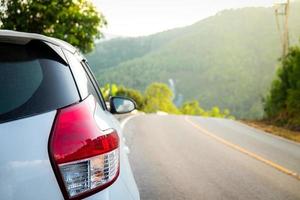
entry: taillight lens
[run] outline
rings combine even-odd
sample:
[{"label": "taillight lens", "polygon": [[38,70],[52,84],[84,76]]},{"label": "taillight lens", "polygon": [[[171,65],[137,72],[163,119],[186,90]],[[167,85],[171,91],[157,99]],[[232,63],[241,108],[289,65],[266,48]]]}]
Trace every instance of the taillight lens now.
[{"label": "taillight lens", "polygon": [[79,199],[88,196],[105,188],[112,184],[116,179],[119,173],[119,139],[118,135],[114,129],[109,129],[104,131],[100,130],[94,118],[95,104],[93,97],[90,97],[82,102],[73,106],[59,110],[55,122],[49,144],[49,151],[53,166],[65,196],[71,199]]}]

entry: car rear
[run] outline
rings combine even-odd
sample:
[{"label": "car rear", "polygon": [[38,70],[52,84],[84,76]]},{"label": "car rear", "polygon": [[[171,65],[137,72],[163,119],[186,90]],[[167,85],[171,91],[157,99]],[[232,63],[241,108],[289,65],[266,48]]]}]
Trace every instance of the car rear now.
[{"label": "car rear", "polygon": [[1,199],[78,199],[87,198],[103,200],[122,199],[139,199],[133,178],[127,175],[131,173],[126,156],[122,150],[123,146],[120,131],[113,118],[98,100],[96,93],[87,92],[86,96],[82,96],[78,78],[70,66],[67,54],[71,56],[75,53],[48,41],[41,39],[16,36],[12,37],[0,34],[0,159],[0,191]]}]

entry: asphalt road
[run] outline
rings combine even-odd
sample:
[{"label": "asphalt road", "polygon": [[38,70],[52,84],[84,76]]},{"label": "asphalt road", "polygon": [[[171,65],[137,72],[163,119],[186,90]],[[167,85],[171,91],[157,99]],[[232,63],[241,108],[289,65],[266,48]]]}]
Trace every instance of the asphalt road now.
[{"label": "asphalt road", "polygon": [[130,149],[129,159],[140,193],[142,200],[172,200],[187,199],[230,200],[241,199],[254,200],[258,199],[265,200],[285,200],[289,199],[300,200],[300,180],[299,176],[300,172],[300,145],[260,131],[231,120],[178,116],[140,115],[129,120],[124,127],[126,142]]}]

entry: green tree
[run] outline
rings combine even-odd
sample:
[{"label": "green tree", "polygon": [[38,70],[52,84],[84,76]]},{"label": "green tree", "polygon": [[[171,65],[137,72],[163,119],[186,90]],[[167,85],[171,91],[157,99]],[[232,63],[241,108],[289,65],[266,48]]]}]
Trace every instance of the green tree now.
[{"label": "green tree", "polygon": [[194,101],[190,101],[186,102],[181,106],[180,110],[182,114],[191,115],[197,115],[201,116],[205,115],[205,113],[204,109],[203,109],[199,106],[199,102],[195,100]]},{"label": "green tree", "polygon": [[226,118],[230,119],[235,120],[235,118],[232,114],[231,116],[231,113],[229,109],[224,109],[223,113],[223,117]]},{"label": "green tree", "polygon": [[100,89],[105,100],[106,101],[108,101],[111,96],[116,96],[118,92],[119,89],[117,85],[115,84],[108,84],[108,83],[104,85],[105,86],[100,88]]},{"label": "green tree", "polygon": [[188,101],[183,104],[179,109],[174,105],[172,100],[173,98],[173,94],[170,88],[166,84],[162,83],[153,83],[148,86],[146,90],[144,95],[139,91],[131,88],[127,88],[123,86],[119,86],[115,84],[105,84],[101,89],[103,96],[107,102],[110,96],[120,96],[129,97],[133,99],[137,104],[137,109],[149,113],[154,113],[158,111],[162,111],[167,113],[176,114],[197,115],[195,116],[214,117],[236,119],[230,113],[228,109],[221,111],[218,107],[214,107],[210,110],[207,111],[199,106],[199,102],[195,100],[193,101]]},{"label": "green tree", "polygon": [[288,54],[281,61],[281,67],[278,71],[278,77],[273,83],[270,92],[265,101],[264,107],[267,118],[279,124],[280,125],[284,125],[294,129],[300,129],[300,49],[299,45],[294,47],[290,48]]},{"label": "green tree", "polygon": [[169,113],[175,114],[179,114],[180,113],[176,106],[173,104],[172,100],[173,94],[171,90],[166,84],[162,83],[151,83],[153,84],[149,85],[145,91],[145,96],[144,109],[142,109],[146,112],[151,113],[159,111],[163,111]]},{"label": "green tree", "polygon": [[32,0],[0,0],[1,4],[0,5],[1,12],[0,13],[0,28],[5,29],[28,32],[43,34],[49,36],[58,38],[66,41],[77,47],[84,52],[88,52],[92,50],[94,46],[94,41],[96,38],[100,38],[101,34],[99,29],[105,25],[106,21],[103,15],[99,13],[93,4],[88,0]]},{"label": "green tree", "polygon": [[210,113],[209,111],[211,117],[223,117],[222,113],[221,113],[219,108],[215,106],[211,109]]},{"label": "green tree", "polygon": [[190,101],[186,102],[181,106],[180,111],[183,114],[189,115],[193,115],[207,117],[213,117],[224,118],[235,119],[235,117],[230,114],[230,110],[228,109],[224,109],[223,113],[219,108],[220,107],[214,107],[210,110],[209,111],[205,111],[204,109],[199,106],[199,102],[194,100],[195,101]]},{"label": "green tree", "polygon": [[140,91],[131,88],[127,88],[123,86],[119,86],[115,84],[105,84],[104,87],[100,88],[105,101],[108,101],[111,96],[119,96],[128,97],[132,99],[136,102],[138,111],[143,109],[144,99],[144,98]]},{"label": "green tree", "polygon": [[110,94],[110,84],[105,84],[104,86],[100,88],[101,91],[105,101],[108,101]]},{"label": "green tree", "polygon": [[143,109],[144,99],[143,95],[137,90],[131,88],[127,88],[123,86],[119,86],[118,91],[116,93],[117,96],[121,96],[128,97],[132,99],[136,102],[137,106],[138,111]]}]

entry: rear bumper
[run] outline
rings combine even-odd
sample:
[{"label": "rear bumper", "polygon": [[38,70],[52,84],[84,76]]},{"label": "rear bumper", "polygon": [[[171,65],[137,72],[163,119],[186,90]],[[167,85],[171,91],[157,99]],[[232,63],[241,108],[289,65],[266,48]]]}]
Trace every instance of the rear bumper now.
[{"label": "rear bumper", "polygon": [[120,176],[114,184],[113,184],[108,188],[91,196],[86,198],[88,200],[140,200],[138,190],[133,194],[129,191],[127,186],[126,185],[123,181],[121,177]]}]

